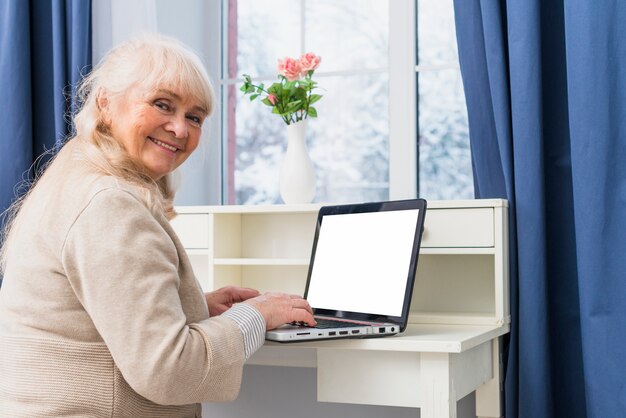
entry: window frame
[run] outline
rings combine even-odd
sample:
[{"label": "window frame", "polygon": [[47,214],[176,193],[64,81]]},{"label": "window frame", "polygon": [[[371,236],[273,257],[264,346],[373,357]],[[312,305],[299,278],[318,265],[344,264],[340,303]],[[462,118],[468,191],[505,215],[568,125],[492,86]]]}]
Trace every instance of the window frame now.
[{"label": "window frame", "polygon": [[[418,195],[419,175],[418,123],[417,58],[417,0],[389,0],[389,7],[389,146],[389,199],[404,199],[413,198]],[[228,0],[206,2],[207,30],[207,43],[204,51],[209,73],[212,78],[216,93],[215,113],[208,129],[209,141],[208,165],[209,204],[228,204],[228,186],[224,171],[228,164],[228,154],[225,144],[225,138],[227,126],[227,113],[222,111],[223,105],[227,103],[228,85],[234,83],[240,84],[243,80],[228,78],[227,53],[222,47],[225,43],[222,28],[228,25],[229,14],[227,8]]]},{"label": "window frame", "polygon": [[389,9],[389,142],[390,167],[389,180],[390,185],[389,192],[390,199],[405,199],[417,197],[418,191],[419,168],[418,127],[418,98],[416,65],[417,61],[417,0],[389,0]]}]

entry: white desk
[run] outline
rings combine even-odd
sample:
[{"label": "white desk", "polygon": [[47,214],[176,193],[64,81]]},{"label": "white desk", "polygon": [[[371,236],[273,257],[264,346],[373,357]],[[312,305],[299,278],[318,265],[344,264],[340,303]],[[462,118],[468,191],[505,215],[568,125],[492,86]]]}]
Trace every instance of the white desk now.
[{"label": "white desk", "polygon": [[343,340],[282,344],[269,342],[249,360],[249,364],[280,366],[317,367],[319,401],[421,408],[421,418],[456,417],[456,401],[476,390],[476,411],[478,417],[500,417],[500,391],[498,359],[498,338],[509,331],[509,326],[410,325],[404,333],[397,336],[377,339]]},{"label": "white desk", "polygon": [[[499,337],[509,332],[507,202],[502,200],[479,200],[429,202],[408,328],[403,334],[389,338],[325,341],[290,344],[268,343],[249,360],[250,364],[281,366],[313,367],[317,369],[319,401],[421,408],[421,418],[456,418],[456,401],[476,390],[476,416],[481,417],[501,417],[501,376]],[[188,251],[196,274],[206,291],[229,284],[303,294],[318,205],[276,205],[272,206],[206,206],[177,208],[180,214],[172,223]]]}]

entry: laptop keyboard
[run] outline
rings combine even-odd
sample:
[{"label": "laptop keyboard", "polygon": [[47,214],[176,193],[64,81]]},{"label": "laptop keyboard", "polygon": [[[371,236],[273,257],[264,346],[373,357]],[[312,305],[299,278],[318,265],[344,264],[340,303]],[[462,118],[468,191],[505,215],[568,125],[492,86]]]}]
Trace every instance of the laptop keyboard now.
[{"label": "laptop keyboard", "polygon": [[[332,328],[346,328],[351,327],[368,326],[364,324],[353,323],[342,321],[338,321],[327,319],[317,319],[317,325],[311,328],[325,329]],[[306,323],[292,323],[292,325],[299,325],[309,327]]]}]

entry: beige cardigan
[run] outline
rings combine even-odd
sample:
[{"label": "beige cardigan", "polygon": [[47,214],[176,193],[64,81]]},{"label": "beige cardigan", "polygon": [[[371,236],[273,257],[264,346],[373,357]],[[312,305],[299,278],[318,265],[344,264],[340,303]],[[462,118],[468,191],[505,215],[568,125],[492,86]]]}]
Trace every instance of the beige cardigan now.
[{"label": "beige cardigan", "polygon": [[221,317],[210,318],[203,293],[193,273],[185,251],[165,217],[152,215],[138,197],[138,190],[113,178],[91,173],[72,150],[76,145],[69,143],[61,152],[23,208],[21,227],[12,238],[3,286],[0,290],[0,416],[5,417],[189,417],[200,416],[200,402],[233,400],[238,394],[245,357],[241,330],[232,319]]}]

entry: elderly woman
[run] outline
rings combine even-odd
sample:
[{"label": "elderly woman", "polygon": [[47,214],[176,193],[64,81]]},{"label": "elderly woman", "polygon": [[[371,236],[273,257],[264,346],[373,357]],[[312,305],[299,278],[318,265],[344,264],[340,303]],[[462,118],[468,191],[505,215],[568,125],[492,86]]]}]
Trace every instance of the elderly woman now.
[{"label": "elderly woman", "polygon": [[61,150],[23,200],[15,205],[0,255],[4,281],[0,296],[0,417],[201,417],[199,402],[233,400],[238,394],[244,361],[263,344],[265,331],[295,320],[315,324],[309,304],[300,297],[281,294],[261,294],[251,289],[229,287],[205,294],[201,290],[182,245],[168,222],[174,215],[170,175],[198,147],[203,123],[213,108],[213,92],[207,75],[198,57],[173,39],[151,35],[135,39],[112,50],[83,82],[80,90],[83,106],[75,117],[76,134]]}]

